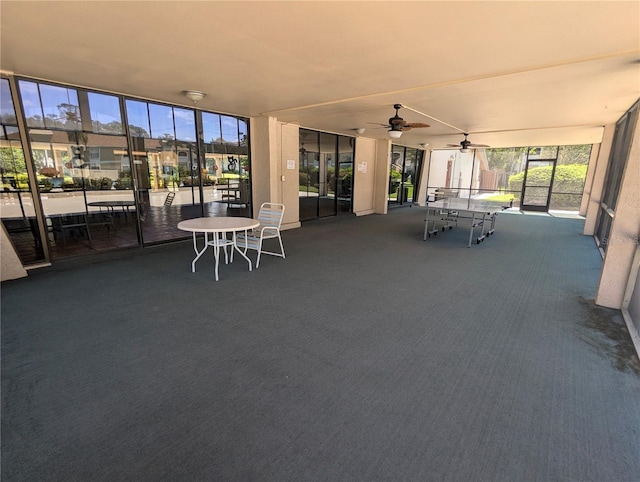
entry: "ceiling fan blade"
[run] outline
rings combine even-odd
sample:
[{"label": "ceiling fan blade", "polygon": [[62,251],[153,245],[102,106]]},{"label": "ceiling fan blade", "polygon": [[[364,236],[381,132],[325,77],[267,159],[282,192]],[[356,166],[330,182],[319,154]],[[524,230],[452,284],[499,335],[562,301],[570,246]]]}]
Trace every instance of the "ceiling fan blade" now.
[{"label": "ceiling fan blade", "polygon": [[482,148],[490,147],[489,145],[479,144],[472,143],[467,146],[471,147]]},{"label": "ceiling fan blade", "polygon": [[446,144],[447,147],[454,147],[459,148],[461,147],[460,144]]},{"label": "ceiling fan blade", "polygon": [[387,124],[375,123],[371,122],[367,122],[367,124],[370,124],[379,126],[387,128],[390,128],[391,126]]},{"label": "ceiling fan blade", "polygon": [[425,123],[408,123],[404,124],[405,127],[418,128],[423,128],[430,127],[430,125]]},{"label": "ceiling fan blade", "polygon": [[391,125],[396,125],[396,126],[400,125],[402,126],[407,124],[408,123],[401,118],[392,118],[388,120]]}]

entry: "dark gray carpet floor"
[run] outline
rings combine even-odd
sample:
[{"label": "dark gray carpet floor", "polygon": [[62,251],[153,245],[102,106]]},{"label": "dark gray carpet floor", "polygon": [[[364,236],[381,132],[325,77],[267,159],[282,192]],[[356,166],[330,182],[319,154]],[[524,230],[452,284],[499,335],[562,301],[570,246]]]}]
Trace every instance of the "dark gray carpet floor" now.
[{"label": "dark gray carpet floor", "polygon": [[499,216],[497,234],[479,246],[466,247],[467,232],[459,229],[422,242],[423,212],[416,207],[392,210],[389,215],[326,219],[283,233],[287,259],[264,257],[259,269],[249,273],[241,259],[220,267],[220,282],[213,281],[212,255],[200,259],[197,273],[190,273],[191,242],[69,262],[2,285],[2,481],[237,481],[640,481],[640,366],[620,313],[592,304],[602,261],[591,237],[581,236],[582,221],[506,213]]}]

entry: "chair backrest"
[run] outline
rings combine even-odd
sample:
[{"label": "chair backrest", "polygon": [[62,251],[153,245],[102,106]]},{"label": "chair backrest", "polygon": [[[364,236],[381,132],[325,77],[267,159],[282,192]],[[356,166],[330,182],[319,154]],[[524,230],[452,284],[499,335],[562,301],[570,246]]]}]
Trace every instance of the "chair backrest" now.
[{"label": "chair backrest", "polygon": [[167,196],[164,202],[164,206],[171,206],[172,203],[175,197],[175,192],[172,191],[167,194]]},{"label": "chair backrest", "polygon": [[279,229],[283,219],[285,208],[283,204],[272,203],[264,202],[260,207],[258,216],[258,220],[263,227],[270,227]]}]

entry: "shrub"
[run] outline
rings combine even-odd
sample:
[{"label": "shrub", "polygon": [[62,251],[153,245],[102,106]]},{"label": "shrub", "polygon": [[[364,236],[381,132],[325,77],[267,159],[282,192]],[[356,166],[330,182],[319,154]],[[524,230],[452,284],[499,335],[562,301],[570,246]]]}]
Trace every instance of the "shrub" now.
[{"label": "shrub", "polygon": [[[557,194],[552,195],[554,209],[577,209],[579,206],[586,176],[587,168],[587,164],[572,164],[568,165],[557,165],[553,181],[552,192]],[[530,185],[539,186],[550,185],[551,178],[553,171],[552,165],[543,167],[533,168],[528,171],[527,183]],[[510,191],[521,192],[524,179],[524,171],[509,177],[508,185]],[[516,200],[520,197],[516,195]]]}]

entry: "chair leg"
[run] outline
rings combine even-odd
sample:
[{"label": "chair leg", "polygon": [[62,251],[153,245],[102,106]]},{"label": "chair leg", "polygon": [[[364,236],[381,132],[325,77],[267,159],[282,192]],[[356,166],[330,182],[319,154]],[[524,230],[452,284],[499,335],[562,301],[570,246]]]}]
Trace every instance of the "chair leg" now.
[{"label": "chair leg", "polygon": [[257,251],[256,269],[259,267],[260,259],[262,251],[262,245],[263,241],[262,238],[260,238]]},{"label": "chair leg", "polygon": [[278,238],[282,255],[283,258],[285,258],[285,254],[283,244],[279,232],[278,234]]}]

